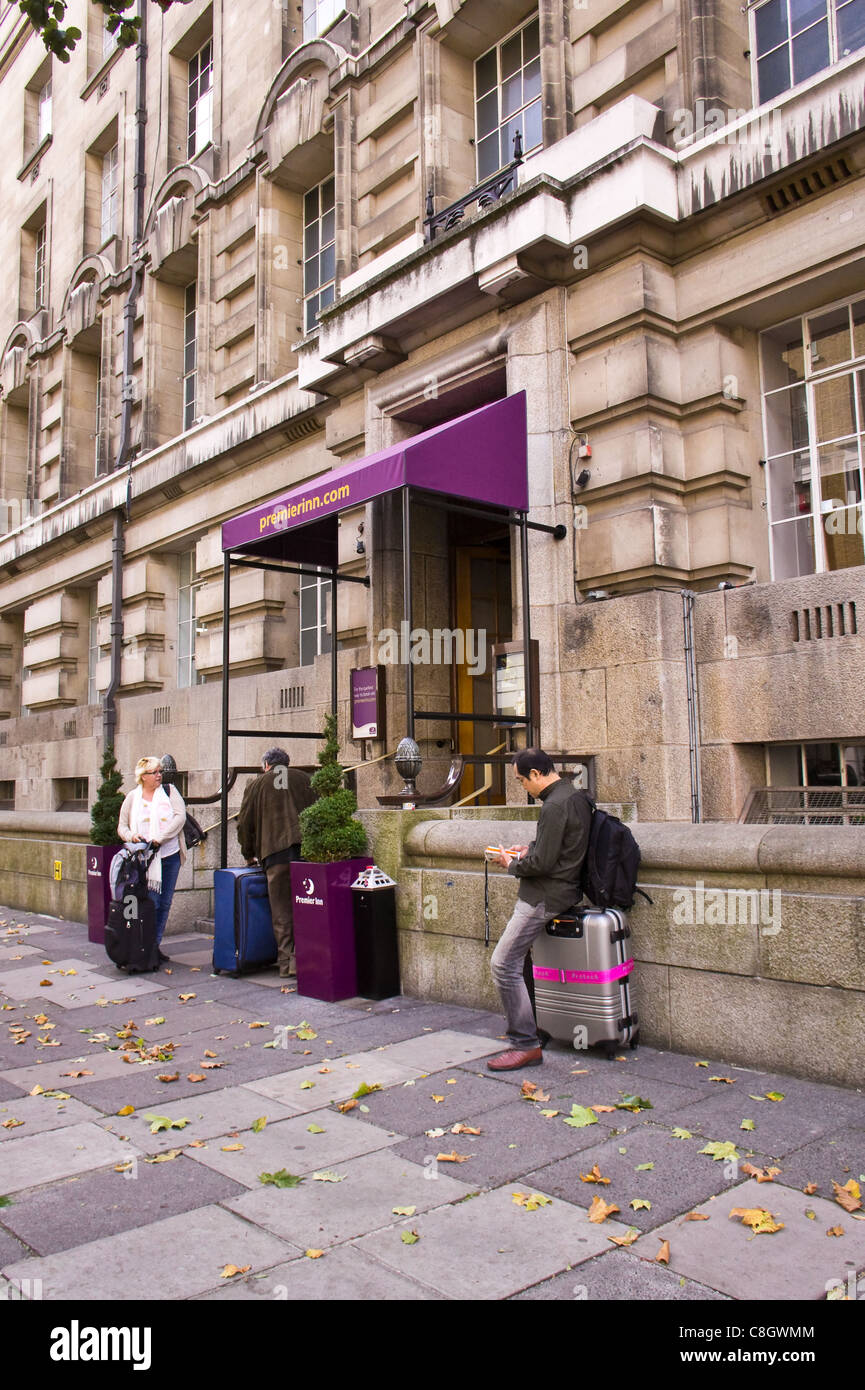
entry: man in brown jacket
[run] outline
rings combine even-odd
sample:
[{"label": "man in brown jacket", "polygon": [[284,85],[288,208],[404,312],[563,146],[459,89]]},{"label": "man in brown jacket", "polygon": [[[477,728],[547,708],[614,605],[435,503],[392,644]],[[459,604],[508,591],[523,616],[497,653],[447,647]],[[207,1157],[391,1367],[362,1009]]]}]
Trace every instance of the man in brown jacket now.
[{"label": "man in brown jacket", "polygon": [[246,787],[237,821],[237,831],[241,853],[248,864],[258,861],[266,873],[274,934],[277,946],[280,977],[296,975],[293,923],[293,903],[289,863],[300,858],[301,831],[299,821],[300,812],[316,800],[307,773],[290,768],[288,754],[280,748],[272,748],[262,758],[263,773]]}]

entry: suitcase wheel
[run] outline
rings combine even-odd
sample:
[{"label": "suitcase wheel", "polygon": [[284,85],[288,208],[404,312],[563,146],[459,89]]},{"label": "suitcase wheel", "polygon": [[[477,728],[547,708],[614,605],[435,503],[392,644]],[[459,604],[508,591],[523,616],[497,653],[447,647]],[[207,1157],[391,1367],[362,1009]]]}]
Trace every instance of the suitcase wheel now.
[{"label": "suitcase wheel", "polygon": [[633,1034],[630,1040],[629,1047],[633,1050],[638,1046],[640,1039],[640,1032],[639,1027]]},{"label": "suitcase wheel", "polygon": [[618,1051],[619,1044],[614,1041],[605,1040],[600,1045],[604,1052],[608,1061],[612,1061],[617,1053]]}]

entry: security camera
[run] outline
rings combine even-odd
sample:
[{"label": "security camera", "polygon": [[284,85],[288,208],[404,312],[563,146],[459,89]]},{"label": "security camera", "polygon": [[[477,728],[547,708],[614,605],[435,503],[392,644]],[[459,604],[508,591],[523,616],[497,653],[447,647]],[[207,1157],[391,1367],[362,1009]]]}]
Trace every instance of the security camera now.
[{"label": "security camera", "polygon": [[587,598],[590,600],[594,600],[598,601],[608,599],[611,597],[609,591],[602,589],[588,591]]},{"label": "security camera", "polygon": [[733,583],[729,581],[720,581],[718,585],[718,590],[729,590],[735,587]]}]

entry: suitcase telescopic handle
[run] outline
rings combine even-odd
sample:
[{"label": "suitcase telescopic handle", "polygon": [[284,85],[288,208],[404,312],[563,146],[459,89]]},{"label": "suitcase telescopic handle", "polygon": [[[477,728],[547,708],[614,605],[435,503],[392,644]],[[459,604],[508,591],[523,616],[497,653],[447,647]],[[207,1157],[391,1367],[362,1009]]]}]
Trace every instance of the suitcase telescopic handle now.
[{"label": "suitcase telescopic handle", "polygon": [[555,937],[571,939],[582,939],[584,934],[584,924],[582,916],[563,916],[552,919],[546,926],[546,933]]}]

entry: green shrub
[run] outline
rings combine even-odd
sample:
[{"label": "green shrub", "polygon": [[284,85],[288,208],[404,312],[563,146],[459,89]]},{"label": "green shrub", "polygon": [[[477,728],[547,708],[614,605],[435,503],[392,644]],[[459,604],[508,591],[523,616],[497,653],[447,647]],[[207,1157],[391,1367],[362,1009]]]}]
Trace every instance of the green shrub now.
[{"label": "green shrub", "polygon": [[316,802],[301,813],[300,822],[302,832],[301,857],[309,862],[330,863],[365,855],[367,847],[366,835],[362,825],[353,818],[358,806],[355,795],[343,786],[344,770],[338,761],[339,747],[336,732],[336,718],[332,713],[325,718],[325,746],[318,756],[320,767],[310,781],[318,797]]},{"label": "green shrub", "polygon": [[95,802],[91,809],[91,823],[90,842],[96,845],[112,845],[118,843],[118,822],[124,796],[120,789],[123,778],[117,767],[113,746],[107,746],[101,768],[101,781]]}]

